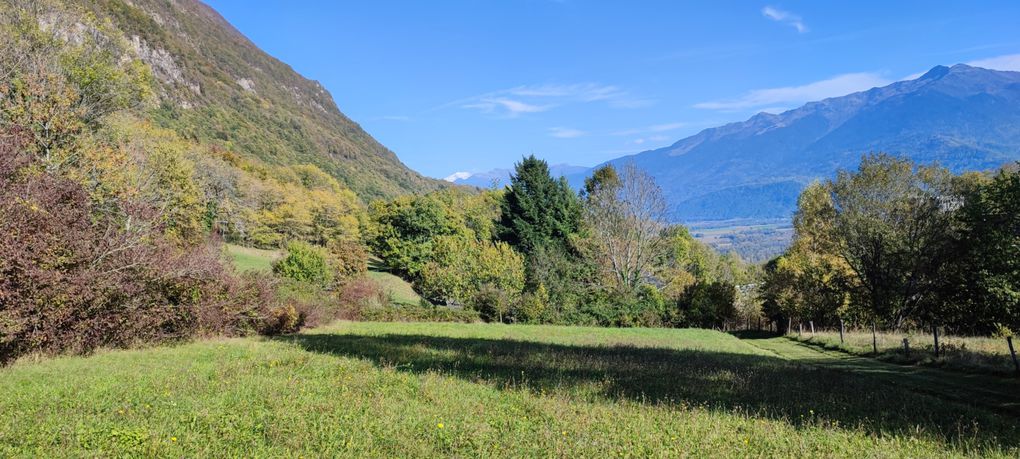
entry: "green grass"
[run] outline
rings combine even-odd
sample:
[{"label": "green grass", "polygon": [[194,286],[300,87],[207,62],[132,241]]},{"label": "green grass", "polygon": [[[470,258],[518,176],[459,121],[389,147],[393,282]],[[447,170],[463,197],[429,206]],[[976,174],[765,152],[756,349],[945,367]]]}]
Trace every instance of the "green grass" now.
[{"label": "green grass", "polygon": [[411,284],[399,277],[389,273],[378,271],[368,271],[368,277],[376,282],[382,289],[388,293],[393,303],[408,305],[419,305],[421,302],[421,298],[414,290]]},{"label": "green grass", "polygon": [[281,256],[280,250],[265,250],[229,244],[225,244],[225,249],[230,258],[233,262],[235,267],[238,271],[251,271],[268,272],[272,271],[272,263]]},{"label": "green grass", "polygon": [[[855,355],[876,357],[882,360],[903,364],[914,364],[942,368],[957,371],[1005,374],[1014,374],[1016,370],[1005,338],[946,336],[940,336],[940,356],[935,359],[933,336],[928,332],[881,332],[876,335],[878,355],[874,355],[871,332],[849,331],[844,334],[844,342],[841,343],[838,331],[819,331],[814,334],[805,332],[800,335],[790,334],[788,338],[832,350],[838,350]],[[909,340],[910,354],[905,353],[902,344],[904,338]],[[1014,339],[1014,346],[1020,346],[1020,340]]]},{"label": "green grass", "polygon": [[171,347],[105,352],[92,356],[19,361],[0,372],[0,457],[107,456],[206,457],[451,457],[583,457],[826,456],[893,457],[1017,456],[1020,433],[1014,416],[919,393],[909,379],[894,385],[866,373],[822,368],[726,334],[703,330],[627,329],[476,324],[342,323],[287,337],[211,340]]}]

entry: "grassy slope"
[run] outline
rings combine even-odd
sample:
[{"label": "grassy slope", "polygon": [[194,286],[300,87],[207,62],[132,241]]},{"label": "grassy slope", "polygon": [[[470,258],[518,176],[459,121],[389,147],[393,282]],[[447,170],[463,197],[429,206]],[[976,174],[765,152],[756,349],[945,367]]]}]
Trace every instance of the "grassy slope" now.
[{"label": "grassy slope", "polygon": [[977,374],[967,374],[907,366],[879,361],[872,358],[851,355],[841,350],[825,349],[813,344],[782,337],[751,340],[754,345],[784,358],[819,367],[869,375],[886,383],[904,385],[914,390],[933,394],[941,398],[984,407],[1020,418],[1020,382],[1016,378]]},{"label": "grassy slope", "polygon": [[377,271],[368,271],[368,277],[380,285],[390,296],[392,302],[399,304],[412,305],[419,305],[421,301],[421,297],[415,292],[411,284],[399,277],[389,273]]},{"label": "grassy slope", "polygon": [[233,262],[238,271],[249,271],[270,272],[272,269],[272,263],[281,256],[281,252],[277,250],[265,250],[229,244],[225,244],[225,249],[228,255]]},{"label": "grassy slope", "polygon": [[[940,358],[934,358],[933,335],[912,333],[877,333],[876,340],[879,359],[897,363],[922,365],[969,372],[981,372],[1010,375],[1016,372],[1005,338],[944,336],[940,337]],[[860,356],[874,356],[871,332],[845,332],[845,342],[841,345],[838,331],[819,331],[818,333],[790,334],[787,338],[831,350],[837,350]],[[908,339],[911,351],[909,355],[904,354],[902,342],[904,338]]]},{"label": "grassy slope", "polygon": [[[272,268],[272,263],[282,255],[281,251],[275,250],[265,250],[229,244],[225,244],[225,249],[235,267],[240,271],[251,271],[270,272]],[[368,277],[378,283],[390,296],[394,304],[419,305],[422,298],[414,290],[411,284],[399,277],[389,273],[378,271],[368,271]]]},{"label": "grassy slope", "polygon": [[108,352],[87,358],[71,357],[18,362],[0,374],[0,456],[45,456],[142,454],[156,456],[550,456],[658,456],[835,455],[880,456],[1015,455],[1020,436],[1012,418],[918,394],[903,386],[890,386],[873,377],[816,368],[785,360],[733,337],[711,331],[446,324],[344,323],[279,340],[243,339],[205,341],[174,347]]}]

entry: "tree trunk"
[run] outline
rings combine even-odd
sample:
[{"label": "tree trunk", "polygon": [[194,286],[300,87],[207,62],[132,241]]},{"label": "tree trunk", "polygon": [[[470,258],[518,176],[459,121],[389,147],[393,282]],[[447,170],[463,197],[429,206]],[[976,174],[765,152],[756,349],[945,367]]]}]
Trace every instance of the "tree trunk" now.
[{"label": "tree trunk", "polygon": [[813,321],[814,320],[810,321],[809,321],[811,333],[813,336],[815,333],[815,329]]},{"label": "tree trunk", "polygon": [[933,324],[932,328],[934,340],[934,353],[936,358],[940,357],[939,335],[938,330],[938,326]]},{"label": "tree trunk", "polygon": [[877,355],[878,354],[877,347],[877,328],[876,323],[873,319],[872,325],[873,339],[873,353]]},{"label": "tree trunk", "polygon": [[839,320],[839,324],[840,340],[841,345],[844,344],[844,329],[845,331],[844,321],[841,317]]}]

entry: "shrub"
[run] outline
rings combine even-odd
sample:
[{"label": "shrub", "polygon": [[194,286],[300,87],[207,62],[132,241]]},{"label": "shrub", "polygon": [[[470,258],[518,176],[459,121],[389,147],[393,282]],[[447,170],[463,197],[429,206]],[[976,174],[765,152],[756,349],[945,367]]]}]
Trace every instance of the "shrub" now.
[{"label": "shrub", "polygon": [[358,319],[362,317],[362,311],[374,307],[380,307],[387,306],[390,302],[387,294],[378,283],[366,277],[362,277],[353,280],[345,284],[340,291],[339,296],[339,301],[340,305],[345,311],[343,318],[354,319]]},{"label": "shrub", "polygon": [[509,295],[505,291],[489,285],[485,285],[473,296],[469,304],[470,307],[477,312],[480,318],[488,322],[502,322],[507,318],[510,307],[510,300]]},{"label": "shrub", "polygon": [[157,211],[135,202],[119,202],[101,211],[93,205],[86,190],[76,182],[38,169],[38,160],[8,138],[0,144],[0,345],[0,364],[29,352],[87,352],[102,346],[125,346],[140,342],[176,341],[200,334],[246,334],[262,330],[273,305],[272,285],[256,277],[238,278],[222,264],[220,248],[209,245],[179,247],[164,238]]},{"label": "shrub", "polygon": [[526,323],[539,323],[543,322],[549,307],[549,295],[543,284],[540,284],[534,292],[529,292],[522,296],[514,311],[514,319],[519,322]]},{"label": "shrub", "polygon": [[328,249],[331,263],[333,264],[336,275],[339,281],[346,282],[362,275],[367,272],[368,262],[368,254],[363,245],[355,241],[347,240],[333,240],[328,245]]},{"label": "shrub", "polygon": [[292,241],[286,246],[287,254],[275,263],[273,267],[274,272],[283,277],[299,281],[303,281],[317,284],[325,288],[330,288],[335,278],[334,270],[329,261],[329,256],[325,249],[300,241]]}]

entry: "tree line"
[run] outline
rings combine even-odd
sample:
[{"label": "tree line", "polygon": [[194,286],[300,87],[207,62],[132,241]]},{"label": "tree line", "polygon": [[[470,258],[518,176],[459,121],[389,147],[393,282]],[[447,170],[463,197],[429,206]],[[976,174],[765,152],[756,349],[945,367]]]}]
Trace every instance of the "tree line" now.
[{"label": "tree line", "polygon": [[754,271],[734,254],[720,255],[693,238],[684,226],[669,224],[667,207],[661,191],[650,176],[631,165],[619,171],[608,165],[596,171],[576,194],[563,178],[553,178],[545,161],[529,156],[517,164],[506,189],[473,193],[462,190],[445,190],[426,195],[376,202],[370,206],[366,237],[369,245],[389,269],[410,280],[431,303],[476,309],[485,320],[503,322],[581,324],[616,326],[693,326],[722,327],[736,316],[737,284],[747,283]]},{"label": "tree line", "polygon": [[1015,163],[993,173],[967,173],[956,176],[938,165],[917,165],[908,160],[882,154],[865,156],[856,171],[840,171],[834,179],[812,184],[800,195],[794,220],[795,236],[790,249],[766,265],[762,295],[764,312],[783,329],[793,322],[809,321],[833,326],[847,323],[870,328],[943,330],[963,334],[982,334],[1020,327],[1020,171]]}]

